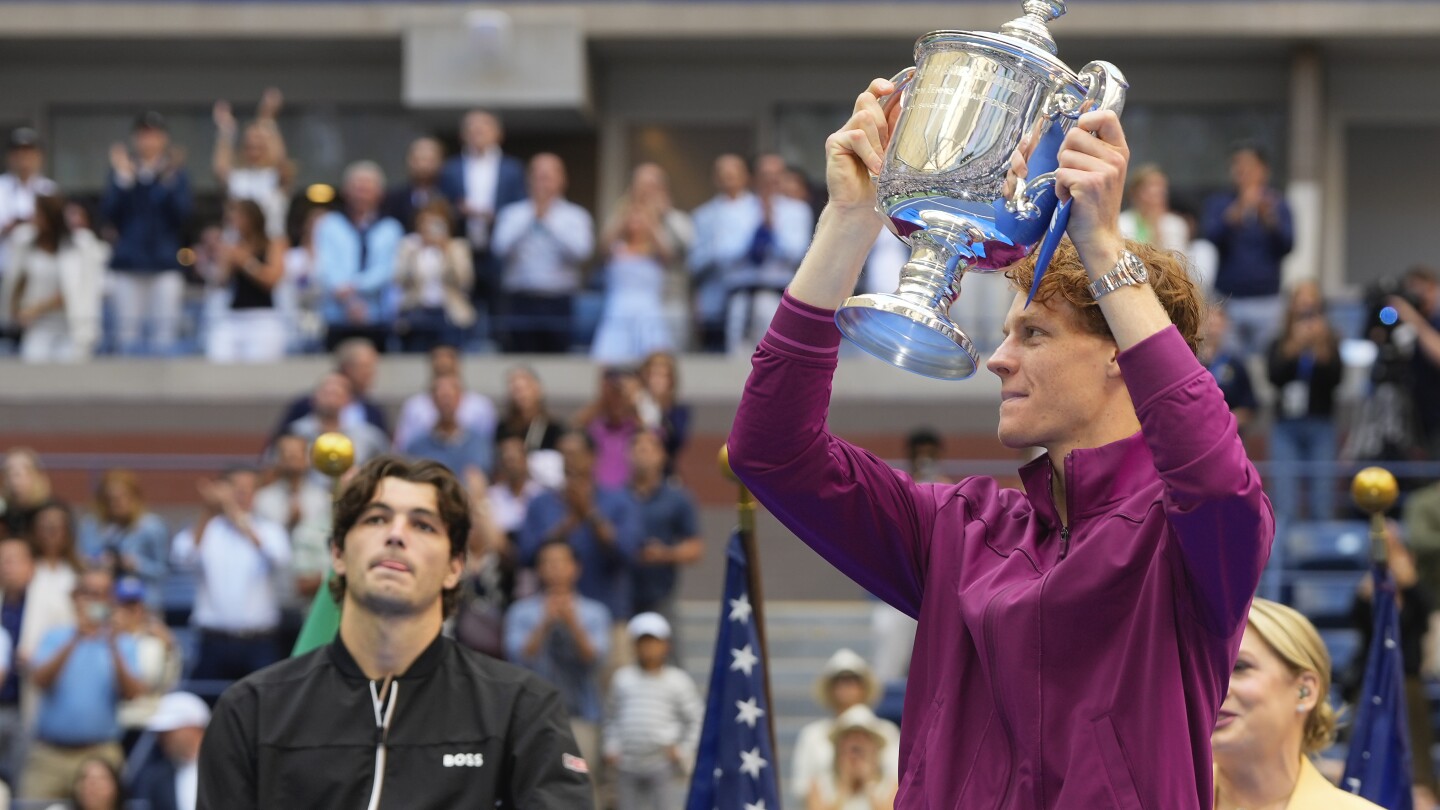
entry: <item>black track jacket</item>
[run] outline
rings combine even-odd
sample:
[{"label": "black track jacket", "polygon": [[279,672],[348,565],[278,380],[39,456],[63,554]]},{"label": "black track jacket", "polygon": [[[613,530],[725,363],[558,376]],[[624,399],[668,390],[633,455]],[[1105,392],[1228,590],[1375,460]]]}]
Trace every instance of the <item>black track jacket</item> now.
[{"label": "black track jacket", "polygon": [[580,810],[593,806],[591,783],[557,691],[535,675],[438,637],[404,674],[393,680],[387,693],[381,694],[383,684],[367,679],[341,641],[266,668],[230,686],[218,701],[200,750],[198,810],[450,810],[472,808]]}]

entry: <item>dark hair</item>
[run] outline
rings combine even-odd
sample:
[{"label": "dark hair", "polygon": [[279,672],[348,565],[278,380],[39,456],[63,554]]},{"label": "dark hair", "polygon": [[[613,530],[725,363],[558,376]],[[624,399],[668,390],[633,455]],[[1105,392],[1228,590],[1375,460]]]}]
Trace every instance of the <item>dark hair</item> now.
[{"label": "dark hair", "polygon": [[907,450],[910,455],[913,455],[917,448],[924,445],[932,445],[938,447],[942,447],[942,441],[940,436],[933,430],[929,428],[917,428],[908,435],[906,442]]},{"label": "dark hair", "polygon": [[[342,552],[347,534],[356,524],[370,503],[383,479],[393,478],[412,483],[432,485],[436,491],[438,513],[450,539],[452,558],[464,558],[471,529],[469,505],[465,490],[452,472],[442,464],[429,460],[411,460],[393,455],[382,455],[364,464],[334,502],[333,527],[330,544]],[[453,612],[459,596],[459,585],[442,591],[442,612],[447,616]],[[329,587],[332,597],[342,603],[346,587],[346,576],[337,574],[331,579]]]},{"label": "dark hair", "polygon": [[1259,142],[1251,140],[1241,140],[1231,145],[1230,154],[1232,158],[1241,153],[1250,153],[1268,168],[1271,165],[1267,150]]},{"label": "dark hair", "polygon": [[577,566],[580,565],[579,555],[575,548],[566,540],[562,538],[544,540],[536,549],[532,559],[532,563],[538,566],[540,560],[548,548],[555,547],[562,547],[566,549]]},{"label": "dark hair", "polygon": [[116,800],[113,806],[118,809],[123,807],[129,798],[119,770],[114,764],[98,756],[85,757],[75,769],[71,790],[71,804],[78,809],[83,806],[79,800],[78,789],[79,783],[87,766],[92,763],[97,763],[103,766],[105,770],[112,779],[116,789]]},{"label": "dark hair", "polygon": [[47,253],[56,254],[64,244],[70,240],[72,234],[64,214],[65,201],[61,196],[47,195],[40,195],[35,198],[34,207],[34,219],[36,227],[34,245]]},{"label": "dark hair", "polygon": [[259,260],[263,261],[269,248],[269,241],[266,216],[263,210],[253,199],[233,199],[228,204],[238,215],[248,233],[242,233],[241,238],[245,245]]},{"label": "dark hair", "polygon": [[592,456],[598,454],[599,448],[596,438],[586,430],[578,427],[572,427],[565,430],[557,439],[557,445],[566,438],[572,435],[579,436],[582,440],[585,447]]},{"label": "dark hair", "polygon": [[76,522],[73,512],[65,502],[51,498],[32,511],[28,526],[27,537],[34,559],[39,560],[43,557],[38,535],[39,518],[42,513],[56,509],[61,513],[64,523],[66,539],[66,547],[62,548],[61,556],[77,573],[83,570],[84,566],[77,548],[77,539]]},{"label": "dark hair", "polygon": [[454,209],[444,198],[434,198],[414,213],[417,220],[422,216],[428,215],[440,217],[444,220],[448,227],[453,228],[455,221]]}]

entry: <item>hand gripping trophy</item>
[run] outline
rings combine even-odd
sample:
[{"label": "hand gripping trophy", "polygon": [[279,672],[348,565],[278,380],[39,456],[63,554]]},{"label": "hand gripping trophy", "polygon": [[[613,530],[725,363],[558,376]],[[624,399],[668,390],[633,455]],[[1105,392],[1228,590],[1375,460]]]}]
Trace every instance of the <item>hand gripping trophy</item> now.
[{"label": "hand gripping trophy", "polygon": [[[1065,13],[1065,0],[1024,0],[1024,15],[1003,25],[1000,32],[934,31],[916,41],[914,66],[895,76],[896,90],[884,103],[902,107],[877,183],[878,207],[894,232],[912,248],[896,293],[860,295],[848,299],[836,313],[836,324],[845,335],[868,352],[906,370],[938,379],[965,379],[975,372],[979,357],[970,340],[948,316],[965,272],[997,272],[1026,256],[1039,245],[1035,278],[1037,284],[1068,223],[1068,203],[1057,208],[1054,173],[1062,140],[1080,114],[1099,108],[1121,112],[1128,85],[1119,70],[1107,62],[1093,61],[1076,73],[1059,61],[1047,23]],[[1027,156],[1028,176],[1007,193],[1007,173],[1016,150]]]}]

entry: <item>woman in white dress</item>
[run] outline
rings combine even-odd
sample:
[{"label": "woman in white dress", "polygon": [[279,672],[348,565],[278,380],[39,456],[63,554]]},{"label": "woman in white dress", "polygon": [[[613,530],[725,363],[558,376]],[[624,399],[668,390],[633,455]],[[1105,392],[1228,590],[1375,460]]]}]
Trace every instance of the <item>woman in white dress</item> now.
[{"label": "woman in white dress", "polygon": [[12,235],[6,270],[0,277],[0,318],[21,329],[20,356],[23,361],[33,363],[77,362],[90,358],[98,338],[107,248],[89,229],[72,230],[67,222],[64,201],[57,196],[37,196],[33,221],[17,228]]},{"label": "woman in white dress", "polygon": [[267,88],[256,110],[256,120],[244,128],[237,161],[236,146],[238,127],[229,103],[222,100],[214,104],[213,117],[218,131],[211,166],[230,200],[254,200],[264,212],[266,233],[274,238],[286,234],[289,200],[295,172],[293,163],[289,159],[277,119],[284,98],[277,88]]},{"label": "woman in white dress", "polygon": [[618,233],[609,244],[606,268],[606,293],[603,314],[592,345],[592,359],[606,365],[634,365],[652,352],[673,350],[674,340],[664,310],[665,269],[671,258],[671,241],[666,236],[656,211],[650,206],[632,203],[623,212]]}]

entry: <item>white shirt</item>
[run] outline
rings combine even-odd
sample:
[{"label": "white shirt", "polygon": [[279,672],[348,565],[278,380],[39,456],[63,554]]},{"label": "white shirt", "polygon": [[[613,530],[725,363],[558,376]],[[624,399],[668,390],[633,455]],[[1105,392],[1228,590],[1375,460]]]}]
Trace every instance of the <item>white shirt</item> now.
[{"label": "white shirt", "polygon": [[259,549],[224,516],[213,518],[206,525],[198,547],[191,529],[182,530],[172,541],[172,559],[178,567],[195,569],[199,575],[192,623],[200,628],[226,632],[257,632],[275,629],[281,616],[275,580],[276,571],[288,568],[291,557],[289,539],[283,526],[251,514],[251,528],[260,541]]},{"label": "white shirt", "polygon": [[[791,793],[799,803],[804,803],[811,786],[816,780],[820,782],[822,793],[833,796],[834,762],[835,749],[830,737],[834,726],[834,717],[811,722],[801,729],[792,752],[792,766]],[[884,774],[887,780],[898,780],[899,730],[892,722],[880,719],[888,741],[880,756]]]},{"label": "white shirt", "polygon": [[9,671],[12,663],[13,641],[9,633],[2,627],[0,627],[0,679],[3,679]]},{"label": "white shirt", "polygon": [[176,767],[175,790],[177,810],[195,810],[197,802],[198,790],[198,761],[193,761]]},{"label": "white shirt", "polygon": [[[438,422],[438,412],[430,393],[418,393],[410,397],[404,402],[394,430],[394,448],[399,452],[403,452],[417,439],[430,433]],[[493,440],[496,431],[497,417],[495,407],[488,397],[473,391],[465,391],[457,408],[456,421],[464,428],[486,440]]]},{"label": "white shirt", "polygon": [[[494,214],[494,210],[502,152],[498,147],[492,147],[479,154],[466,153],[462,159],[463,163],[465,190],[465,203],[473,211]],[[472,217],[467,222],[467,235],[472,245],[477,249],[485,247],[489,239],[488,224],[484,217]]]},{"label": "white shirt", "polygon": [[494,483],[489,487],[488,496],[492,516],[499,528],[506,533],[517,532],[523,525],[530,502],[546,489],[543,485],[532,478],[524,483],[519,495],[514,494],[509,486],[503,483]]},{"label": "white shirt", "polygon": [[441,250],[430,245],[421,248],[415,257],[415,274],[419,289],[420,306],[435,308],[443,307],[444,302],[444,293],[443,276],[445,265],[445,257]]},{"label": "white shirt", "polygon": [[233,200],[251,200],[259,205],[265,218],[267,235],[273,238],[285,235],[289,200],[282,185],[279,170],[274,167],[237,167],[230,171],[226,187],[229,198]]},{"label": "white shirt", "polygon": [[537,218],[533,200],[525,200],[508,205],[497,215],[493,249],[503,262],[502,286],[506,291],[556,296],[571,294],[578,290],[583,266],[590,258],[594,249],[594,221],[585,209],[567,200],[557,199],[551,203],[544,217]]},{"label": "white shirt", "polygon": [[28,181],[22,181],[13,174],[6,173],[0,176],[0,230],[19,220],[29,220],[33,215],[36,196],[55,194],[58,190],[58,185],[48,178],[38,175],[32,176]]}]

